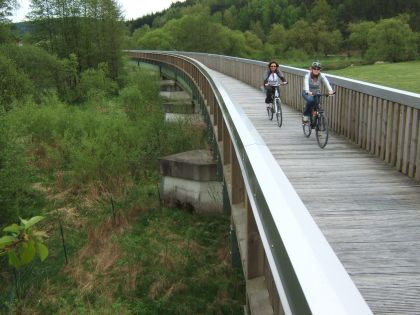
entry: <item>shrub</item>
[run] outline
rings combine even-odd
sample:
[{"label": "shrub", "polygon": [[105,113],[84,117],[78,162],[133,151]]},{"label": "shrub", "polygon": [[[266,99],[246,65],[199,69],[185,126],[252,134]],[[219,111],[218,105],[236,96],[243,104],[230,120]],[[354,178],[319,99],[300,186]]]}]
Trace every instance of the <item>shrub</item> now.
[{"label": "shrub", "polygon": [[0,105],[5,111],[12,109],[14,100],[22,100],[29,96],[33,92],[33,87],[27,76],[21,71],[17,69],[15,63],[4,55],[0,54],[0,71],[1,75],[0,84]]},{"label": "shrub", "polygon": [[33,91],[37,101],[39,101],[45,93],[61,91],[65,88],[62,86],[68,82],[64,79],[65,70],[63,63],[56,57],[51,55],[41,48],[29,45],[20,46],[12,45],[5,45],[0,48],[1,52],[10,59],[13,60],[17,68],[27,76],[35,87]]},{"label": "shrub", "polygon": [[98,66],[98,69],[89,69],[85,71],[81,74],[80,81],[77,87],[78,95],[78,100],[83,102],[89,99],[98,95],[110,96],[116,93],[118,88],[117,83],[108,77],[108,70],[107,65],[103,63]]},{"label": "shrub", "polygon": [[369,60],[377,60],[394,62],[411,60],[415,58],[417,50],[416,43],[416,38],[409,25],[401,18],[382,19],[377,23],[375,27],[370,30],[368,34],[369,47],[366,56]]}]

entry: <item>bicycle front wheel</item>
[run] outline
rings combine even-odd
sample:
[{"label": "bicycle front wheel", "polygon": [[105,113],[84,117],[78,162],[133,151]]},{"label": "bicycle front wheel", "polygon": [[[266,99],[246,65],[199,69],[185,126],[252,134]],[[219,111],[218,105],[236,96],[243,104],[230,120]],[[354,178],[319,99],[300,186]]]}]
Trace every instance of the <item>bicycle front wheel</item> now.
[{"label": "bicycle front wheel", "polygon": [[267,104],[266,110],[267,109],[268,118],[271,120],[273,119],[274,110],[273,109],[273,103],[269,103],[271,104]]},{"label": "bicycle front wheel", "polygon": [[308,122],[303,122],[302,126],[304,135],[307,137],[310,137],[312,130],[310,121],[306,121]]},{"label": "bicycle front wheel", "polygon": [[319,148],[323,148],[327,145],[329,133],[328,121],[327,119],[323,114],[319,114],[318,118],[317,119],[317,124],[315,129],[316,131],[316,136],[318,144],[321,147]]},{"label": "bicycle front wheel", "polygon": [[279,99],[276,99],[276,114],[277,124],[280,128],[282,125],[283,118],[282,115],[282,110],[281,103]]}]

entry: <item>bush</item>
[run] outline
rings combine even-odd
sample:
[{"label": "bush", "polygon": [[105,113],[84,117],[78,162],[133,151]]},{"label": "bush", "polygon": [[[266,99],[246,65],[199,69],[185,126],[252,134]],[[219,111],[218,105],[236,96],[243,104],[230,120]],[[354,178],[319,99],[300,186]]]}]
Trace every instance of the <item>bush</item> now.
[{"label": "bush", "polygon": [[44,94],[54,92],[59,92],[64,89],[63,85],[67,84],[67,80],[64,78],[65,70],[63,63],[56,57],[49,54],[44,50],[34,46],[26,45],[22,46],[10,45],[2,45],[0,50],[3,54],[13,61],[17,68],[27,76],[35,87],[33,91],[35,97],[38,102]]},{"label": "bush", "polygon": [[13,61],[0,53],[0,71],[1,75],[0,84],[0,107],[5,110],[10,110],[13,106],[13,102],[17,100],[22,100],[29,96],[33,92],[33,87],[27,76],[21,71],[17,69]]},{"label": "bush", "polygon": [[18,133],[20,126],[13,118],[12,115],[6,115],[4,112],[0,114],[0,214],[0,227],[18,220],[18,216],[27,217],[37,214],[37,204],[42,203],[42,198],[32,189],[31,184],[33,174],[34,174],[27,157],[27,153],[21,137]]},{"label": "bush", "polygon": [[375,61],[377,60],[394,62],[411,60],[415,58],[417,51],[415,34],[412,31],[408,24],[401,18],[393,18],[389,19],[384,19],[378,22],[376,26],[369,31],[368,36],[368,40],[369,42],[366,56],[368,60]]},{"label": "bush", "polygon": [[83,102],[98,95],[109,96],[117,93],[118,87],[116,82],[109,78],[108,74],[108,70],[107,65],[103,63],[98,66],[98,69],[89,69],[83,72],[81,75],[80,81],[77,88],[78,101]]}]

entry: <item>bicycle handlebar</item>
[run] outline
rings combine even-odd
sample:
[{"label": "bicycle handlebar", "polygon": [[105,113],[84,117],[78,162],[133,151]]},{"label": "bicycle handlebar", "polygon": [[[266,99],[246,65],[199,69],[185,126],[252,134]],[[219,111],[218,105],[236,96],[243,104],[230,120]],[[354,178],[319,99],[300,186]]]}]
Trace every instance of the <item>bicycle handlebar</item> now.
[{"label": "bicycle handlebar", "polygon": [[286,82],[282,82],[278,84],[272,85],[271,85],[267,83],[266,86],[270,87],[274,87],[283,86],[288,84],[287,80]]},{"label": "bicycle handlebar", "polygon": [[335,92],[334,90],[332,94],[327,93],[323,93],[317,92],[313,93],[312,96],[321,96],[328,97],[332,96],[336,94],[336,90]]}]

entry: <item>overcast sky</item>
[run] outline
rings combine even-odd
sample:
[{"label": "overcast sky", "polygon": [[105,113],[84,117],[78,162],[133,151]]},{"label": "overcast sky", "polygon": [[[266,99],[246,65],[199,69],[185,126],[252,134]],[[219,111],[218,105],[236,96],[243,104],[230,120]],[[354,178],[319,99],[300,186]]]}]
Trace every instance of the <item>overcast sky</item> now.
[{"label": "overcast sky", "polygon": [[[185,0],[115,0],[120,4],[122,8],[123,14],[126,20],[134,19],[148,14],[161,11],[167,8],[174,2],[182,2]],[[19,22],[25,20],[25,15],[28,13],[30,0],[18,0],[21,8],[17,10],[12,18],[13,22]]]}]

